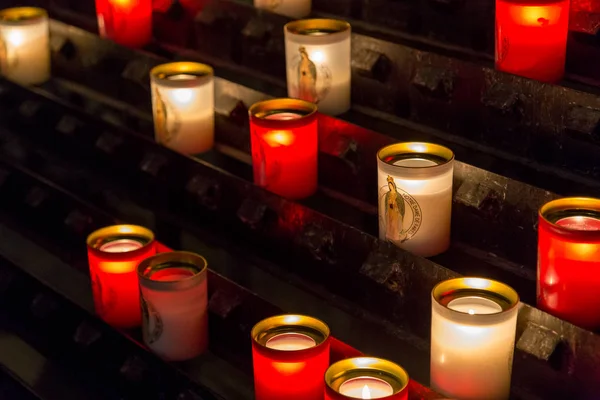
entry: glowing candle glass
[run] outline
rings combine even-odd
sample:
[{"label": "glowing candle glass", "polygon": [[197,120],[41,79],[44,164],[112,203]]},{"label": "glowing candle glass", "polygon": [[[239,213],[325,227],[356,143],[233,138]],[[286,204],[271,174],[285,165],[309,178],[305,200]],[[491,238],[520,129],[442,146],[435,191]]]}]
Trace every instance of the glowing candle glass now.
[{"label": "glowing candle glass", "polygon": [[600,297],[597,292],[600,285],[600,199],[586,198],[564,198],[547,203],[539,211],[539,221],[537,303],[539,308],[584,328],[592,330],[600,329]]},{"label": "glowing candle glass", "polygon": [[408,389],[409,377],[405,370],[396,364],[382,359],[366,357],[358,357],[340,361],[331,365],[325,374],[325,400],[371,399],[408,400]]},{"label": "glowing candle glass", "polygon": [[496,0],[496,69],[545,82],[558,82],[564,74],[569,17],[570,0]]},{"label": "glowing candle glass", "polygon": [[48,80],[50,75],[49,21],[47,13],[44,9],[29,7],[20,7],[0,10],[0,73],[9,80],[24,85],[31,85],[40,84]]},{"label": "glowing candle glass", "polygon": [[178,152],[189,155],[205,152],[211,149],[214,143],[214,76],[213,69],[207,65],[191,62],[176,62],[159,65],[150,71],[155,135],[157,142]]},{"label": "glowing candle glass", "polygon": [[138,271],[141,295],[141,304],[143,316],[143,335],[145,344],[154,352],[165,360],[180,361],[191,359],[203,353],[208,347],[208,321],[207,262],[203,257],[189,252],[175,251],[158,254],[145,260],[139,264]]},{"label": "glowing candle glass", "polygon": [[276,99],[259,102],[253,105],[249,110],[254,178],[256,184],[272,192],[291,199],[300,199],[311,195],[317,190],[318,136],[316,112],[317,107],[313,104],[305,101],[293,99]]},{"label": "glowing candle glass", "polygon": [[265,9],[272,12],[297,19],[305,17],[309,15],[311,11],[311,0],[254,0],[254,5],[256,8]]},{"label": "glowing candle glass", "polygon": [[351,28],[349,23],[343,21],[326,19],[308,19],[288,23],[284,26],[287,75],[288,96],[308,101],[317,104],[320,112],[331,115],[337,115],[345,112],[350,109],[351,83]]},{"label": "glowing candle glass", "polygon": [[323,376],[329,364],[330,337],[328,325],[314,318],[300,315],[282,315],[265,319],[254,326],[251,333],[254,371],[255,393],[256,400],[294,400],[323,399],[324,385]]},{"label": "glowing candle glass", "polygon": [[516,292],[507,285],[492,280],[480,278],[458,278],[445,281],[435,286],[432,292],[431,365],[431,385],[434,390],[449,397],[467,400],[487,399],[492,400],[505,400],[509,397],[519,298]]},{"label": "glowing candle glass", "polygon": [[96,9],[100,35],[108,38],[121,45],[135,48],[144,46],[151,41],[152,35],[152,0],[96,0]]},{"label": "glowing candle glass", "polygon": [[378,154],[379,239],[389,241],[417,255],[428,257],[444,252],[450,245],[450,232],[452,197],[453,169],[454,153],[446,147],[428,143],[408,142],[390,145],[382,148]]},{"label": "glowing candle glass", "polygon": [[146,258],[155,254],[156,250],[154,235],[151,231],[143,227],[134,225],[117,225],[103,228],[94,232],[87,237],[88,256],[95,309],[97,314],[110,325],[121,328],[129,328],[139,326],[141,322],[139,287],[136,269],[139,263]]}]

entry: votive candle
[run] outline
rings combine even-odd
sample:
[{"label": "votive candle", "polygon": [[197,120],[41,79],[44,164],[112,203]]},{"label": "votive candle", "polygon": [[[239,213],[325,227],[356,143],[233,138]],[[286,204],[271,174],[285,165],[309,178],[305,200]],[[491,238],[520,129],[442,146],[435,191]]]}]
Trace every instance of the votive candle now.
[{"label": "votive candle", "polygon": [[588,198],[565,198],[552,201],[542,206],[539,213],[538,244],[538,267],[537,300],[538,307],[550,313],[584,328],[591,330],[600,329],[600,297],[597,292],[600,285],[600,199]]},{"label": "votive candle", "polygon": [[141,305],[143,316],[143,334],[144,342],[151,350],[162,358],[169,361],[181,361],[194,358],[204,352],[208,345],[208,303],[207,280],[207,261],[201,256],[194,253],[179,251],[156,254],[139,264],[138,271],[141,295]]},{"label": "votive candle", "polygon": [[157,66],[150,71],[155,135],[157,142],[178,152],[189,155],[206,152],[214,146],[214,73],[212,67],[207,65],[193,62],[174,62]]},{"label": "votive candle", "polygon": [[379,236],[381,240],[386,240],[419,256],[427,257],[439,254],[447,250],[450,244],[453,172],[454,154],[450,149],[436,144],[417,142],[406,142],[387,146],[378,151],[378,180]]},{"label": "votive candle", "polygon": [[295,19],[303,18],[309,15],[311,11],[311,0],[254,0],[254,6],[257,8],[263,9]]},{"label": "votive candle", "polygon": [[49,22],[47,12],[41,8],[27,7],[19,7],[0,10],[0,73],[7,79],[22,85],[33,85],[40,84],[48,80],[50,76]]},{"label": "votive candle", "polygon": [[138,264],[146,258],[156,253],[155,241],[153,232],[146,228],[134,225],[116,225],[99,229],[87,237],[88,256],[94,303],[96,312],[104,321],[113,326],[121,328],[128,328],[140,326],[141,322],[139,286],[136,271]]},{"label": "votive candle", "polygon": [[453,279],[442,282],[435,286],[432,292],[431,363],[431,385],[434,390],[446,396],[466,400],[505,400],[509,397],[519,298],[516,292],[507,285],[488,279],[467,277]]},{"label": "votive candle", "polygon": [[321,321],[311,317],[299,315],[282,315],[265,319],[254,326],[251,332],[255,389],[255,400],[294,400],[323,399],[324,385],[323,376],[329,364],[330,336],[329,327]]},{"label": "votive candle", "polygon": [[149,43],[152,37],[152,0],[96,0],[96,10],[100,35],[110,39],[121,45],[134,48],[141,47]]},{"label": "votive candle", "polygon": [[290,22],[284,26],[288,93],[289,97],[302,99],[317,104],[320,112],[331,115],[339,115],[349,110],[351,103],[351,29],[350,24],[344,21],[328,19],[307,19]]}]

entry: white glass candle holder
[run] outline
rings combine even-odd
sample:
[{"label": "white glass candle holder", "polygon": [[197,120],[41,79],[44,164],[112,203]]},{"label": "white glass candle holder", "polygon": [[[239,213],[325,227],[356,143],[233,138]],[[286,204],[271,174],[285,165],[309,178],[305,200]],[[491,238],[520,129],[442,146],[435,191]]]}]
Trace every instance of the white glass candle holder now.
[{"label": "white glass candle holder", "polygon": [[480,278],[458,278],[445,281],[434,287],[432,294],[431,363],[431,385],[434,390],[448,397],[464,400],[505,400],[509,398],[519,299],[518,294],[509,286],[492,280]]},{"label": "white glass candle holder", "polygon": [[208,326],[207,263],[204,258],[194,253],[177,251],[158,254],[142,261],[138,266],[143,324],[143,335],[145,344],[154,352],[165,360],[180,361],[193,358],[203,353],[208,345]]},{"label": "white glass candle holder", "polygon": [[350,24],[344,21],[328,19],[309,19],[289,22],[284,26],[286,58],[288,96],[316,103],[320,112],[331,115],[336,115],[346,112],[351,106],[351,31]]},{"label": "white glass candle holder", "polygon": [[33,85],[40,84],[48,80],[50,76],[49,22],[47,12],[41,8],[29,7],[19,7],[0,10],[0,72],[7,79],[22,85]]},{"label": "white glass candle holder", "polygon": [[379,236],[381,240],[386,240],[419,256],[428,257],[439,254],[447,250],[450,244],[450,234],[452,199],[453,168],[454,154],[450,149],[436,144],[415,142],[406,142],[387,146],[378,151],[378,178]]},{"label": "white glass candle holder", "polygon": [[295,19],[303,18],[309,15],[311,11],[311,0],[254,0],[254,6],[257,8],[263,9]]},{"label": "white glass candle holder", "polygon": [[174,62],[157,66],[150,71],[155,135],[157,142],[178,152],[189,155],[198,154],[210,150],[214,144],[214,72],[210,66],[192,62]]}]

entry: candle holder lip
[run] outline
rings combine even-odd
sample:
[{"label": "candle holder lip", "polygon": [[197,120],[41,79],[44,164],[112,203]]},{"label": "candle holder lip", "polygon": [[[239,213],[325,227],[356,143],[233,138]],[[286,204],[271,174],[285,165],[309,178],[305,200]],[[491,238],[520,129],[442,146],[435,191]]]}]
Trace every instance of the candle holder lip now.
[{"label": "candle holder lip", "polygon": [[[316,104],[301,99],[285,98],[278,98],[274,99],[264,100],[253,104],[248,111],[251,118],[263,121],[279,121],[277,123],[303,120],[305,121],[313,117],[317,113],[318,109]],[[287,120],[279,120],[269,119],[268,117],[278,113],[291,113],[298,114],[299,118]]]},{"label": "candle holder lip", "polygon": [[[207,259],[196,253],[184,251],[173,251],[171,252],[160,253],[147,258],[140,262],[137,268],[137,274],[141,285],[147,288],[158,291],[175,291],[188,289],[196,286],[205,279],[208,267]],[[171,268],[177,268],[181,269],[182,265],[186,265],[192,270],[193,274],[177,280],[167,281],[161,281],[152,279],[150,274]]]},{"label": "candle holder lip", "polygon": [[326,370],[324,378],[327,389],[339,394],[339,389],[346,381],[360,377],[370,377],[380,379],[389,384],[392,388],[393,392],[392,396],[407,390],[410,380],[409,376],[405,369],[399,365],[391,361],[380,358],[362,356],[342,360],[333,364]]},{"label": "candle holder lip", "polygon": [[[294,357],[321,351],[321,348],[329,343],[330,333],[330,328],[326,323],[314,317],[298,314],[283,314],[270,317],[262,320],[255,324],[251,331],[252,343],[262,351],[270,354],[275,357]],[[281,333],[291,333],[292,330],[295,333],[305,334],[315,340],[316,345],[305,349],[297,350],[279,350],[270,348],[266,346],[269,339],[274,336]],[[315,332],[320,335],[314,335]]]},{"label": "candle holder lip", "polygon": [[[103,260],[113,261],[120,261],[125,257],[130,258],[134,258],[146,252],[151,247],[155,246],[155,234],[149,229],[142,226],[130,224],[120,224],[103,227],[93,232],[87,237],[86,242],[89,251],[93,253],[99,258]],[[137,241],[143,245],[139,248],[124,252],[108,252],[100,249],[103,245],[119,239],[132,239]]]},{"label": "candle holder lip", "polygon": [[558,225],[557,222],[564,218],[576,216],[588,216],[596,219],[600,219],[600,199],[588,197],[567,197],[550,201],[541,206],[538,212],[540,223],[555,233],[567,237],[572,237],[579,240],[583,236],[587,239],[594,241],[600,240],[600,230],[579,230],[566,226]]},{"label": "candle holder lip", "polygon": [[[455,158],[453,151],[445,146],[426,142],[401,142],[389,145],[382,148],[378,151],[377,156],[380,161],[385,164],[395,168],[409,170],[430,170],[442,167],[453,162]],[[389,159],[401,155],[415,155],[411,158],[424,158],[436,163],[435,165],[417,166],[419,167],[395,165]]]},{"label": "candle holder lip", "polygon": [[40,21],[48,18],[48,14],[45,9],[36,7],[14,7],[0,10],[0,24],[15,25],[21,25],[34,24]]},{"label": "candle holder lip", "polygon": [[[517,309],[520,300],[517,292],[509,286],[503,283],[491,279],[476,277],[462,277],[447,280],[440,282],[432,289],[432,301],[434,305],[456,316],[461,316],[471,321],[484,321],[496,319],[497,317],[506,315]],[[452,309],[447,305],[453,300],[460,298],[473,296],[482,297],[494,302],[503,309],[495,313],[481,314],[472,314]]]},{"label": "candle holder lip", "polygon": [[[313,19],[305,19],[288,22],[284,27],[285,32],[297,35],[316,37],[329,36],[347,32],[351,30],[351,24],[345,21],[336,19],[322,19],[317,18]],[[321,33],[325,35],[314,35],[314,33]]]},{"label": "candle holder lip", "polygon": [[[178,62],[171,62],[158,65],[151,69],[150,74],[151,80],[159,85],[174,88],[190,88],[197,87],[213,80],[214,76],[214,69],[209,65],[196,62],[180,61]],[[190,79],[170,79],[177,75],[190,75],[195,78]]]}]

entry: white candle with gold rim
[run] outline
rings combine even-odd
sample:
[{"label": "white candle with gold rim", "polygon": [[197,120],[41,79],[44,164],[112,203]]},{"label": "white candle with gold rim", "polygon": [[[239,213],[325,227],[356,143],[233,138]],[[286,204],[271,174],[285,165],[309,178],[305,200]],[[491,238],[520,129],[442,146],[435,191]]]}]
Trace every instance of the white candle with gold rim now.
[{"label": "white candle with gold rim", "polygon": [[50,75],[49,22],[47,12],[41,8],[29,7],[19,7],[0,10],[0,73],[9,80],[24,85],[31,85],[40,84],[48,80]]},{"label": "white candle with gold rim", "polygon": [[289,22],[284,26],[286,58],[288,96],[316,103],[320,112],[331,115],[337,115],[346,112],[351,106],[351,31],[350,24],[344,21],[327,19],[309,19]]},{"label": "white candle with gold rim", "polygon": [[453,169],[454,154],[450,149],[436,144],[417,142],[407,142],[385,146],[378,153],[379,238],[390,242],[419,256],[428,257],[444,252],[449,247],[450,239]]},{"label": "white candle with gold rim", "polygon": [[308,16],[311,11],[311,0],[254,0],[254,6],[257,8],[263,9],[292,18],[302,18]]},{"label": "white candle with gold rim", "polygon": [[151,70],[151,87],[156,141],[180,153],[191,155],[208,151],[214,146],[214,76],[213,69],[207,65],[191,62],[174,62],[157,66]]},{"label": "white candle with gold rim", "polygon": [[445,281],[437,285],[432,292],[431,363],[431,385],[434,390],[446,396],[466,400],[505,400],[509,397],[519,298],[517,293],[507,285],[492,280],[480,278],[458,278]]}]

